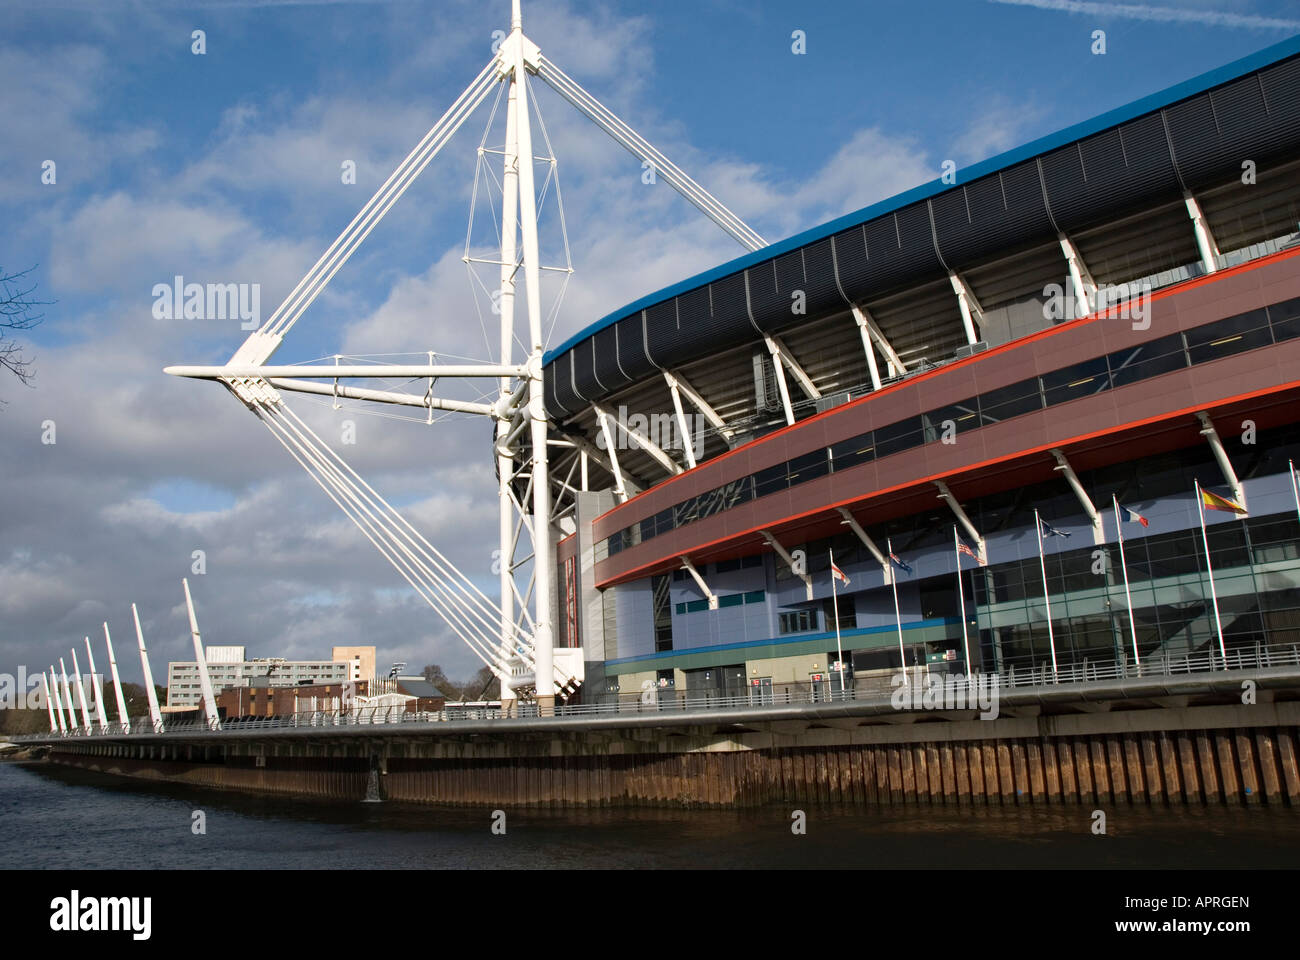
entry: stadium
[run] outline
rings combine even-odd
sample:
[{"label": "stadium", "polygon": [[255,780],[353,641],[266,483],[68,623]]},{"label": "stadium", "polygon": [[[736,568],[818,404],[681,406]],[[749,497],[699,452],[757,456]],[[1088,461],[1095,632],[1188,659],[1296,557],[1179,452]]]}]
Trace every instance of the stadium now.
[{"label": "stadium", "polygon": [[1300,500],[1290,465],[1300,454],[1300,37],[1237,62],[760,250],[626,305],[544,355],[545,413],[562,441],[550,455],[558,527],[555,561],[555,645],[583,662],[582,704],[724,696],[771,702],[797,688],[814,697],[885,688],[898,672],[1053,677],[1099,667],[1149,670],[1186,657],[1230,657],[1300,644]]}]

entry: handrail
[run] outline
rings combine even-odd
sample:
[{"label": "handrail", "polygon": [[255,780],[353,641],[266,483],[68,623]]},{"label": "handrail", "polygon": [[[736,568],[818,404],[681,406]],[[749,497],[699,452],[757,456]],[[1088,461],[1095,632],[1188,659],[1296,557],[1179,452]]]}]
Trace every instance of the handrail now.
[{"label": "handrail", "polygon": [[[1171,676],[1300,665],[1300,644],[1268,646],[1257,644],[1252,648],[1229,649],[1226,659],[1214,650],[1198,655],[1151,657],[1135,666],[1124,659],[1109,661],[1085,660],[1060,666],[1053,676],[1049,666],[1041,663],[1017,670],[1015,663],[997,671],[976,675],[977,683],[989,684],[994,675],[1005,689],[1052,688],[1065,684],[1094,684],[1156,676]],[[695,712],[759,707],[859,701],[892,694],[898,685],[894,674],[863,677],[841,691],[836,677],[829,680],[782,684],[779,689],[747,687],[744,693],[694,694],[654,688],[619,697],[615,702],[556,706],[554,718],[673,712]],[[433,723],[465,723],[486,720],[541,719],[536,703],[519,703],[508,712],[475,707],[463,718],[451,719],[446,711],[409,712],[399,706],[359,708],[337,712],[316,711],[273,717],[244,717],[221,720],[221,730],[210,730],[205,720],[165,721],[162,736],[200,732],[223,733],[253,730],[273,730],[304,726],[415,726]],[[77,728],[61,733],[19,735],[7,738],[12,742],[105,736],[158,735],[150,719],[142,718],[131,721],[127,735],[116,724],[106,730]],[[963,674],[935,674],[956,691],[975,689]],[[932,674],[917,666],[913,675],[919,679]]]}]

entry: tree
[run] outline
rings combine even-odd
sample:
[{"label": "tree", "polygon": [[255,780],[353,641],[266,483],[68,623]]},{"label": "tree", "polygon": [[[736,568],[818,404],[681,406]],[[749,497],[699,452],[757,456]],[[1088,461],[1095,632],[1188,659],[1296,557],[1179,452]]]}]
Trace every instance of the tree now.
[{"label": "tree", "polygon": [[33,299],[32,295],[36,288],[35,283],[27,278],[35,267],[14,273],[8,273],[0,267],[0,368],[7,370],[16,376],[21,383],[29,385],[34,375],[29,358],[24,357],[22,345],[8,335],[5,331],[26,331],[38,326],[45,317],[35,309],[53,302]]},{"label": "tree", "polygon": [[432,684],[445,694],[448,700],[461,700],[461,685],[448,677],[440,665],[426,665],[422,671],[422,675],[426,681]]}]

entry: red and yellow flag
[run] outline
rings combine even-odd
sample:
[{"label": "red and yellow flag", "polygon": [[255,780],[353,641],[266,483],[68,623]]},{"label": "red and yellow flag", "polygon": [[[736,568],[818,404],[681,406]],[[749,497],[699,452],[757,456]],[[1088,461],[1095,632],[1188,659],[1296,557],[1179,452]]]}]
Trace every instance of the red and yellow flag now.
[{"label": "red and yellow flag", "polygon": [[1237,515],[1248,515],[1245,507],[1232,500],[1202,489],[1201,494],[1203,506],[1207,509],[1231,512]]}]

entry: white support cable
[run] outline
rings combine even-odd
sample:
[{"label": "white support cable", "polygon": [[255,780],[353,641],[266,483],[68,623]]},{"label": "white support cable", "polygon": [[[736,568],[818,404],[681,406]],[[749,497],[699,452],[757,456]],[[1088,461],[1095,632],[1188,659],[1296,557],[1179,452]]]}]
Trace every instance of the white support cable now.
[{"label": "white support cable", "polygon": [[408,187],[484,99],[497,82],[498,58],[494,57],[391,175],[304,277],[258,332],[280,337],[293,325],[323,288]]},{"label": "white support cable", "polygon": [[[411,547],[399,540],[391,519],[333,464],[323,453],[328,453],[341,462],[303,423],[303,428],[315,439],[314,444],[300,433],[296,437],[294,424],[277,422],[273,408],[262,408],[262,418],[290,452],[336,503],[362,530],[377,548],[444,618],[458,635],[490,666],[496,665],[491,658],[492,647],[498,645],[499,614],[489,606],[483,612],[457,583],[460,593],[453,592],[437,575],[450,578],[450,572],[459,573],[443,557],[441,565],[447,569],[434,570],[412,550],[411,545],[425,554],[425,549],[407,534]],[[296,445],[318,468],[314,471],[294,448]],[[385,506],[392,516],[396,512],[371,490],[371,495]],[[334,491],[352,501],[354,508],[350,510]],[[420,579],[427,589],[422,589],[414,580],[422,572]],[[389,542],[384,546],[375,538],[385,536]],[[490,656],[482,655],[485,648]],[[483,597],[483,604],[491,604]],[[475,619],[484,626],[476,626]]]},{"label": "white support cable", "polygon": [[638,159],[651,163],[655,173],[686,199],[749,250],[754,251],[767,245],[765,240],[653,146],[544,56],[539,56],[537,75]]},{"label": "white support cable", "polygon": [[[377,526],[388,521],[372,503],[366,503],[358,488],[329,463],[321,458],[319,450],[313,450],[307,444],[307,451],[317,462],[322,474],[339,490],[347,496],[364,516],[354,515],[345,510],[359,526],[387,536],[390,550],[385,550],[376,543],[387,558],[401,571],[404,566],[416,573],[422,573],[422,580],[442,598],[442,604],[430,603],[450,621],[459,619],[463,629],[457,632],[473,647],[484,642],[484,637],[492,635],[485,625],[495,625],[491,617],[492,609],[485,615],[473,607],[465,608],[465,596],[454,593],[437,575],[445,571],[434,571],[404,543],[397,538],[391,526]],[[394,555],[397,551],[406,554],[406,561]],[[477,614],[478,626],[470,619],[470,614]],[[473,635],[473,642],[465,631]]]},{"label": "white support cable", "polygon": [[381,505],[394,522],[401,528],[405,528],[404,534],[407,539],[431,553],[448,572],[458,578],[471,594],[470,598],[490,612],[495,612],[493,603],[480,589],[425,538],[334,451],[319,438],[311,428],[286,406],[282,406],[282,410],[297,423],[318,446],[321,451],[331,459]]},{"label": "white support cable", "polygon": [[[481,638],[463,623],[456,604],[445,599],[445,590],[437,591],[438,582],[427,579],[427,573],[421,576],[415,564],[406,559],[389,543],[378,539],[373,522],[355,517],[345,504],[331,488],[318,477],[311,474],[341,510],[355,522],[365,535],[413,588],[447,623],[454,633],[462,639],[475,655],[497,674],[500,662],[484,655]],[[290,453],[312,474],[310,468],[290,449]]]},{"label": "white support cable", "polygon": [[332,483],[327,481],[325,474],[318,472],[294,447],[303,448],[303,453],[310,459],[310,452],[294,441],[283,426],[274,422],[269,412],[259,409],[259,415],[289,452],[335,503],[362,531],[381,553],[428,603],[447,620],[450,627],[482,659],[482,655],[453,612],[447,608],[441,596],[430,596],[431,586],[423,580],[417,582],[415,578],[416,568],[414,564],[402,559],[395,547],[389,542],[380,543],[378,526],[367,517],[363,518],[340,499],[341,491]]}]

